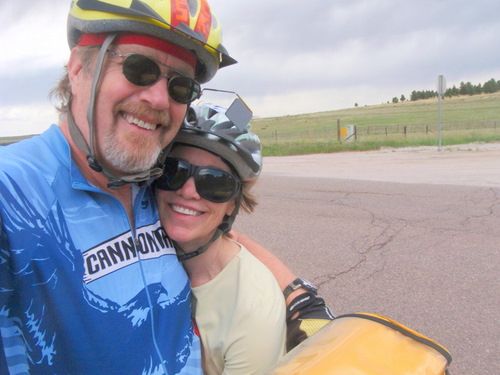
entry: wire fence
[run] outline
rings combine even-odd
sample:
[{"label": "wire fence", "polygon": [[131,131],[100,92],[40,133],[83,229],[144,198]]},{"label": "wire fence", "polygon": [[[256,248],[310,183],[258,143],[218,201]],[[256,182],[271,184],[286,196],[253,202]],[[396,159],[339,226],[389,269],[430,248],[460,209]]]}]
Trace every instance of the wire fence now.
[{"label": "wire fence", "polygon": [[[261,141],[279,143],[283,142],[311,140],[312,141],[322,141],[329,142],[336,139],[339,141],[346,140],[362,140],[365,138],[375,136],[398,136],[407,137],[411,135],[430,135],[438,133],[438,124],[422,124],[400,125],[374,125],[364,126],[332,124],[333,126],[316,129],[312,129],[300,131],[282,131],[275,129],[272,133],[258,134]],[[500,131],[500,120],[473,120],[475,121],[443,122],[441,125],[441,131],[457,131],[480,130]]]}]

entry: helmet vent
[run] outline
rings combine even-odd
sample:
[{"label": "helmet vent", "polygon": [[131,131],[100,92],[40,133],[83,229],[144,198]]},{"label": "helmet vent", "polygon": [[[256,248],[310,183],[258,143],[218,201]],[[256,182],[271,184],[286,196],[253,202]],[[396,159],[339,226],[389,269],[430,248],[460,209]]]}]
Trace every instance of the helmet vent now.
[{"label": "helmet vent", "polygon": [[193,17],[197,14],[198,10],[198,1],[196,0],[188,0],[188,5],[191,17]]}]

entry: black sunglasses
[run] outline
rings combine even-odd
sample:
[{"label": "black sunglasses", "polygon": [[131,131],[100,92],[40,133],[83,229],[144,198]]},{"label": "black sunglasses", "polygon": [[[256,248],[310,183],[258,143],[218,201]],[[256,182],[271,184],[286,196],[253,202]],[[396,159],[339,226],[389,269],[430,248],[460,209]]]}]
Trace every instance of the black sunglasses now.
[{"label": "black sunglasses", "polygon": [[[122,66],[122,70],[124,75],[128,81],[138,86],[149,86],[155,84],[164,75],[167,79],[167,89],[171,98],[177,102],[183,104],[188,104],[195,100],[201,96],[201,88],[199,83],[194,79],[186,76],[169,66],[150,57],[141,54],[133,53],[125,55],[121,55],[111,50],[106,51],[123,59]],[[170,76],[161,72],[160,66],[164,66],[179,75]]]},{"label": "black sunglasses", "polygon": [[216,203],[223,203],[228,201],[235,197],[240,189],[241,183],[239,179],[230,173],[220,169],[212,167],[204,167],[192,165],[185,161],[170,157],[165,160],[164,167],[164,172],[162,176],[156,180],[156,188],[163,190],[173,191],[181,189],[190,177],[194,175],[196,190],[201,197],[209,201]]}]

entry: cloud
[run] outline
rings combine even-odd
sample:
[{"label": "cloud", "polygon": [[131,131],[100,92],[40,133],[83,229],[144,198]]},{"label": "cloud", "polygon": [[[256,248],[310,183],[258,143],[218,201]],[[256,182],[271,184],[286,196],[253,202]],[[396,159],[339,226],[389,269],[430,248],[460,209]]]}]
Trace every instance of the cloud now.
[{"label": "cloud", "polygon": [[[256,0],[250,1],[208,0],[222,25],[225,48],[239,63],[221,70],[214,79],[204,86],[237,91],[252,108],[257,116],[271,116],[331,110],[353,106],[356,102],[360,105],[380,104],[402,94],[408,98],[412,90],[434,90],[437,75],[444,74],[449,86],[465,81],[483,83],[491,78],[500,79],[500,50],[498,46],[500,3],[496,0],[425,0],[412,2],[391,0],[311,0],[307,2],[295,0]],[[4,2],[0,5],[0,19],[4,24],[0,46],[6,53],[0,59],[0,101],[11,108],[28,103],[38,104],[47,103],[47,93],[57,79],[69,54],[65,32],[69,0],[44,0],[33,3],[23,0]]]},{"label": "cloud", "polygon": [[5,51],[0,58],[0,99],[3,106],[20,104],[39,103],[46,100],[50,88],[54,85],[69,54],[65,34],[66,27],[65,22],[69,5],[68,0],[47,0],[30,2],[23,0],[2,2],[0,6],[0,20],[2,27],[0,42],[0,50]]},{"label": "cloud", "polygon": [[[500,11],[500,3],[489,1],[470,2],[460,1],[422,1],[418,2],[378,1],[312,1],[306,3],[294,1],[255,2],[240,6],[234,5],[221,16],[226,46],[240,61],[239,65],[222,70],[212,83],[226,88],[232,86],[250,96],[261,96],[266,99],[258,102],[272,101],[276,106],[273,114],[280,114],[293,113],[306,102],[316,109],[321,97],[338,94],[351,95],[351,103],[367,93],[355,91],[363,88],[374,95],[368,104],[378,104],[413,89],[433,89],[437,74],[449,75],[448,83],[460,79],[470,80],[478,72],[498,73],[499,48],[491,48],[500,32],[496,9]],[[214,7],[218,12],[220,2],[213,2]],[[266,106],[265,113],[269,114],[269,106]]]}]

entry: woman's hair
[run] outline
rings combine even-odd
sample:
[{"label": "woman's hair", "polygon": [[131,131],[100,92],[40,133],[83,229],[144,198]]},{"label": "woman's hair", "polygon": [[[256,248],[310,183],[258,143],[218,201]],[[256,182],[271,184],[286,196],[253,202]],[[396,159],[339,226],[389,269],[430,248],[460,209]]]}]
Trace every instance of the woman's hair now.
[{"label": "woman's hair", "polygon": [[[64,74],[59,80],[56,86],[51,89],[49,96],[60,116],[63,116],[67,114],[72,97],[72,93],[67,66],[66,64],[64,67]],[[79,54],[83,64],[83,68],[84,72],[91,74],[93,70],[96,57],[100,46],[89,46],[87,47],[77,47],[77,53]],[[55,105],[52,99],[55,99],[59,102]]]},{"label": "woman's hair", "polygon": [[[245,213],[249,214],[253,212],[258,203],[254,194],[250,191],[257,181],[257,178],[253,178],[255,179],[242,181],[242,189],[240,194],[242,194],[241,199],[240,208],[240,212],[242,209]],[[221,235],[227,238],[232,238],[231,232],[226,232]],[[237,175],[234,171],[232,167],[231,168],[232,172]]]},{"label": "woman's hair", "polygon": [[252,213],[257,205],[258,203],[254,194],[250,191],[251,189],[255,184],[257,180],[258,179],[254,179],[250,180],[242,181],[242,191],[241,208],[244,212],[248,213]]}]

